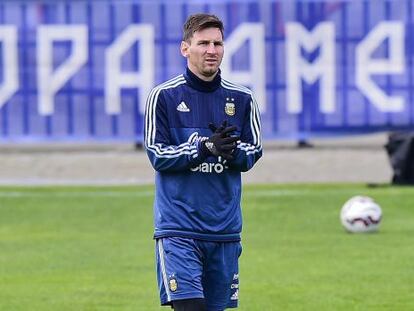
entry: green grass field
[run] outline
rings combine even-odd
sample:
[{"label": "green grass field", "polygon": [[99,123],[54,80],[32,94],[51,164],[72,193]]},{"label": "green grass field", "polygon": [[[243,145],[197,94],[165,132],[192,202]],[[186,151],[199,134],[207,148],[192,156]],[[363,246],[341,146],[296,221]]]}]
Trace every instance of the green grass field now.
[{"label": "green grass field", "polygon": [[[308,310],[376,310],[414,310],[414,187],[388,187],[368,188],[362,185],[264,185],[244,187],[243,205],[244,216],[243,251],[240,264],[240,310]],[[0,187],[0,310],[14,311],[111,310],[170,310],[159,307],[154,269],[154,250],[152,236],[152,187]],[[356,194],[370,195],[382,206],[384,218],[379,233],[358,235],[345,233],[339,222],[340,207],[347,199]]]}]

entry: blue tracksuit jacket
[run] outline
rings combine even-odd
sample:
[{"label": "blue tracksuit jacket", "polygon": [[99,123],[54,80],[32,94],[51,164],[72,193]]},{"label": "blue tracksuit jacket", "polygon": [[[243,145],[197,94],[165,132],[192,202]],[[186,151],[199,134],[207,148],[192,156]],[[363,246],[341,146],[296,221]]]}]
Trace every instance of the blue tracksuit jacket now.
[{"label": "blue tracksuit jacket", "polygon": [[[150,161],[156,172],[156,188],[154,206],[155,238],[171,236],[186,237],[211,241],[240,241],[242,222],[240,202],[241,198],[241,173],[250,169],[262,155],[259,111],[256,102],[249,89],[222,79],[219,73],[212,82],[202,81],[187,68],[186,72],[156,87],[151,91],[147,100],[145,119],[145,146]],[[234,153],[234,160],[228,161],[212,156],[207,157],[201,153],[200,142],[203,137],[209,137],[212,133],[208,126],[211,122],[218,126],[224,120],[237,127],[237,133],[241,138]]]}]

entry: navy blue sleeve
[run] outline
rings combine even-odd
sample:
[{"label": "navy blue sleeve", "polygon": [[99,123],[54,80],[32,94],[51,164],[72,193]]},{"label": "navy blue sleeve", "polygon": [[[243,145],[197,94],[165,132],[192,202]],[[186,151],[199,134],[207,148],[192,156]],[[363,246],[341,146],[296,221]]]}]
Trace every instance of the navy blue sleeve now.
[{"label": "navy blue sleeve", "polygon": [[162,89],[156,87],[150,93],[146,103],[145,120],[145,147],[151,163],[155,170],[166,172],[174,172],[186,170],[197,165],[203,161],[205,157],[201,152],[201,141],[206,138],[199,136],[197,132],[189,136],[188,140],[178,145],[172,144],[170,137],[170,132],[167,109],[165,100],[162,94]]},{"label": "navy blue sleeve", "polygon": [[237,146],[233,154],[234,160],[229,161],[228,165],[230,169],[244,172],[250,170],[262,155],[261,129],[259,109],[258,108],[257,103],[253,96],[250,96],[250,104],[246,110],[244,121],[241,130],[240,141],[237,142]]}]

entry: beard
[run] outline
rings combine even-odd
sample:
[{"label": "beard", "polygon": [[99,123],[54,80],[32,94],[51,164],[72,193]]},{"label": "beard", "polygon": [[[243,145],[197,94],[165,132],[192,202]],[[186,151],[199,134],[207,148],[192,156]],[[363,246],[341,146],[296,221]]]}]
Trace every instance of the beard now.
[{"label": "beard", "polygon": [[209,69],[204,69],[202,72],[203,75],[207,77],[210,77],[216,74],[218,70],[218,68],[207,68]]},{"label": "beard", "polygon": [[219,63],[215,66],[203,66],[200,71],[204,76],[209,77],[214,76],[218,71],[220,63]]}]

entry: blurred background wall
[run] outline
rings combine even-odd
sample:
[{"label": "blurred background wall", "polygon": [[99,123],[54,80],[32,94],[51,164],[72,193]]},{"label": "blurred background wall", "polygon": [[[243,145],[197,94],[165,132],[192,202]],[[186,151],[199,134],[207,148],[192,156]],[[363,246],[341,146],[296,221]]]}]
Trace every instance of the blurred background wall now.
[{"label": "blurred background wall", "polygon": [[243,0],[149,1],[128,0],[76,1],[0,1],[0,143],[46,142],[94,142],[109,141],[138,143],[142,141],[143,117],[146,96],[152,87],[183,72],[185,60],[179,53],[182,25],[189,14],[200,12],[214,13],[222,19],[225,25],[225,41],[226,55],[222,65],[223,75],[230,80],[246,85],[253,90],[261,109],[264,138],[268,140],[281,139],[296,140],[411,129],[414,124],[413,20],[414,1],[410,0],[350,0],[346,1],[276,0],[247,1]]}]

